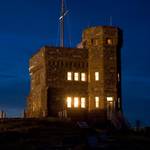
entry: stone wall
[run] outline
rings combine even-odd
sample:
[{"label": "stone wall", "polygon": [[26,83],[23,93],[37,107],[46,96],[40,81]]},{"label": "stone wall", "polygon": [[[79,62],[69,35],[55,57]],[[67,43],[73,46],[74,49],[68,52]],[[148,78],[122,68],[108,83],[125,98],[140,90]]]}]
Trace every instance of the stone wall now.
[{"label": "stone wall", "polygon": [[[95,27],[89,28],[84,31],[82,36],[82,40],[80,44],[80,48],[73,48],[51,47],[46,46],[40,49],[30,60],[30,68],[29,68],[31,80],[31,86],[30,93],[28,97],[27,108],[27,117],[38,117],[57,116],[63,112],[66,112],[64,116],[70,117],[74,117],[89,118],[91,116],[95,115],[95,117],[102,120],[106,120],[108,116],[113,112],[121,110],[121,67],[120,52],[122,41],[122,37],[120,29],[113,27],[99,26],[101,27]],[[72,98],[71,108],[67,107],[67,96]],[[84,97],[86,100],[85,108],[81,108],[81,97]],[[76,109],[74,106],[74,96],[79,98],[78,106]],[[81,73],[85,73],[86,77],[86,81],[81,81]],[[71,73],[72,79],[67,81],[67,74],[69,71]],[[99,105],[100,106],[96,107],[95,97],[99,97]],[[74,73],[78,73],[79,77],[79,81],[75,81]],[[95,74],[97,71],[99,74],[99,78],[96,82],[95,78]]]}]

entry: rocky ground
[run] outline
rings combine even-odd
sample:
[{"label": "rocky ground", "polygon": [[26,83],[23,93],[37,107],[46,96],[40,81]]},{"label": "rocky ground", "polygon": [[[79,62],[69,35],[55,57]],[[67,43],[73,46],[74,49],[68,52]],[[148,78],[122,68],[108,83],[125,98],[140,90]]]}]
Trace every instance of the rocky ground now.
[{"label": "rocky ground", "polygon": [[14,119],[0,120],[0,150],[52,150],[80,150],[92,149],[115,150],[127,150],[131,149],[140,150],[150,150],[150,136],[138,134],[134,132],[128,131],[119,131],[107,129],[101,129],[97,127],[91,127],[87,128],[86,126],[80,127],[76,122],[72,122],[68,120],[60,120],[51,118],[44,120],[26,119]]}]

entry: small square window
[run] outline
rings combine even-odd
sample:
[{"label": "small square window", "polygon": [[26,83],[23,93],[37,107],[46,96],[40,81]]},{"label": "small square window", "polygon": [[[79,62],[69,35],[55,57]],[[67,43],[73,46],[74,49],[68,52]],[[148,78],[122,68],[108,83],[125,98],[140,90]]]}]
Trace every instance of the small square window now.
[{"label": "small square window", "polygon": [[95,107],[98,108],[99,108],[99,97],[95,97]]}]

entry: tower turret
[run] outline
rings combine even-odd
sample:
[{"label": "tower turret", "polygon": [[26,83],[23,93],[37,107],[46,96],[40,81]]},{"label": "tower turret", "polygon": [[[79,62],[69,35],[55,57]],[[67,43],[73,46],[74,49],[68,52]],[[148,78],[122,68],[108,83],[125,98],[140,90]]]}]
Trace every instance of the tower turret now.
[{"label": "tower turret", "polygon": [[107,114],[107,118],[110,118],[113,112],[117,112],[121,110],[121,103],[120,105],[121,97],[121,90],[120,75],[121,71],[120,66],[120,50],[122,42],[121,32],[118,28],[110,26],[99,26],[97,27],[93,27],[85,29],[83,33],[82,39],[82,43],[83,47],[88,49],[88,55],[89,53],[88,62],[88,79],[89,85],[88,83],[89,105],[89,111],[92,112],[96,112],[100,113],[102,111],[106,113]]}]

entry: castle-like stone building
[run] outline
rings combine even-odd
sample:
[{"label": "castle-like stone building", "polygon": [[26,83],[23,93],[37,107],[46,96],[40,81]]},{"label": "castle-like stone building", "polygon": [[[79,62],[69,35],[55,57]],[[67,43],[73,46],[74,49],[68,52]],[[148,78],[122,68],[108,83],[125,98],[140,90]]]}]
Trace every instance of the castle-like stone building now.
[{"label": "castle-like stone building", "polygon": [[98,26],[85,29],[82,35],[82,39],[80,43],[77,48],[53,47],[45,46],[38,51],[30,60],[30,65],[29,69],[31,80],[31,86],[30,93],[27,100],[27,106],[26,113],[27,117],[50,117],[48,116],[62,117],[77,118],[75,117],[84,118],[93,118],[97,119],[104,120],[110,119],[112,115],[116,113],[121,111],[121,67],[120,54],[122,43],[122,33],[120,29],[116,27],[108,26]]}]

